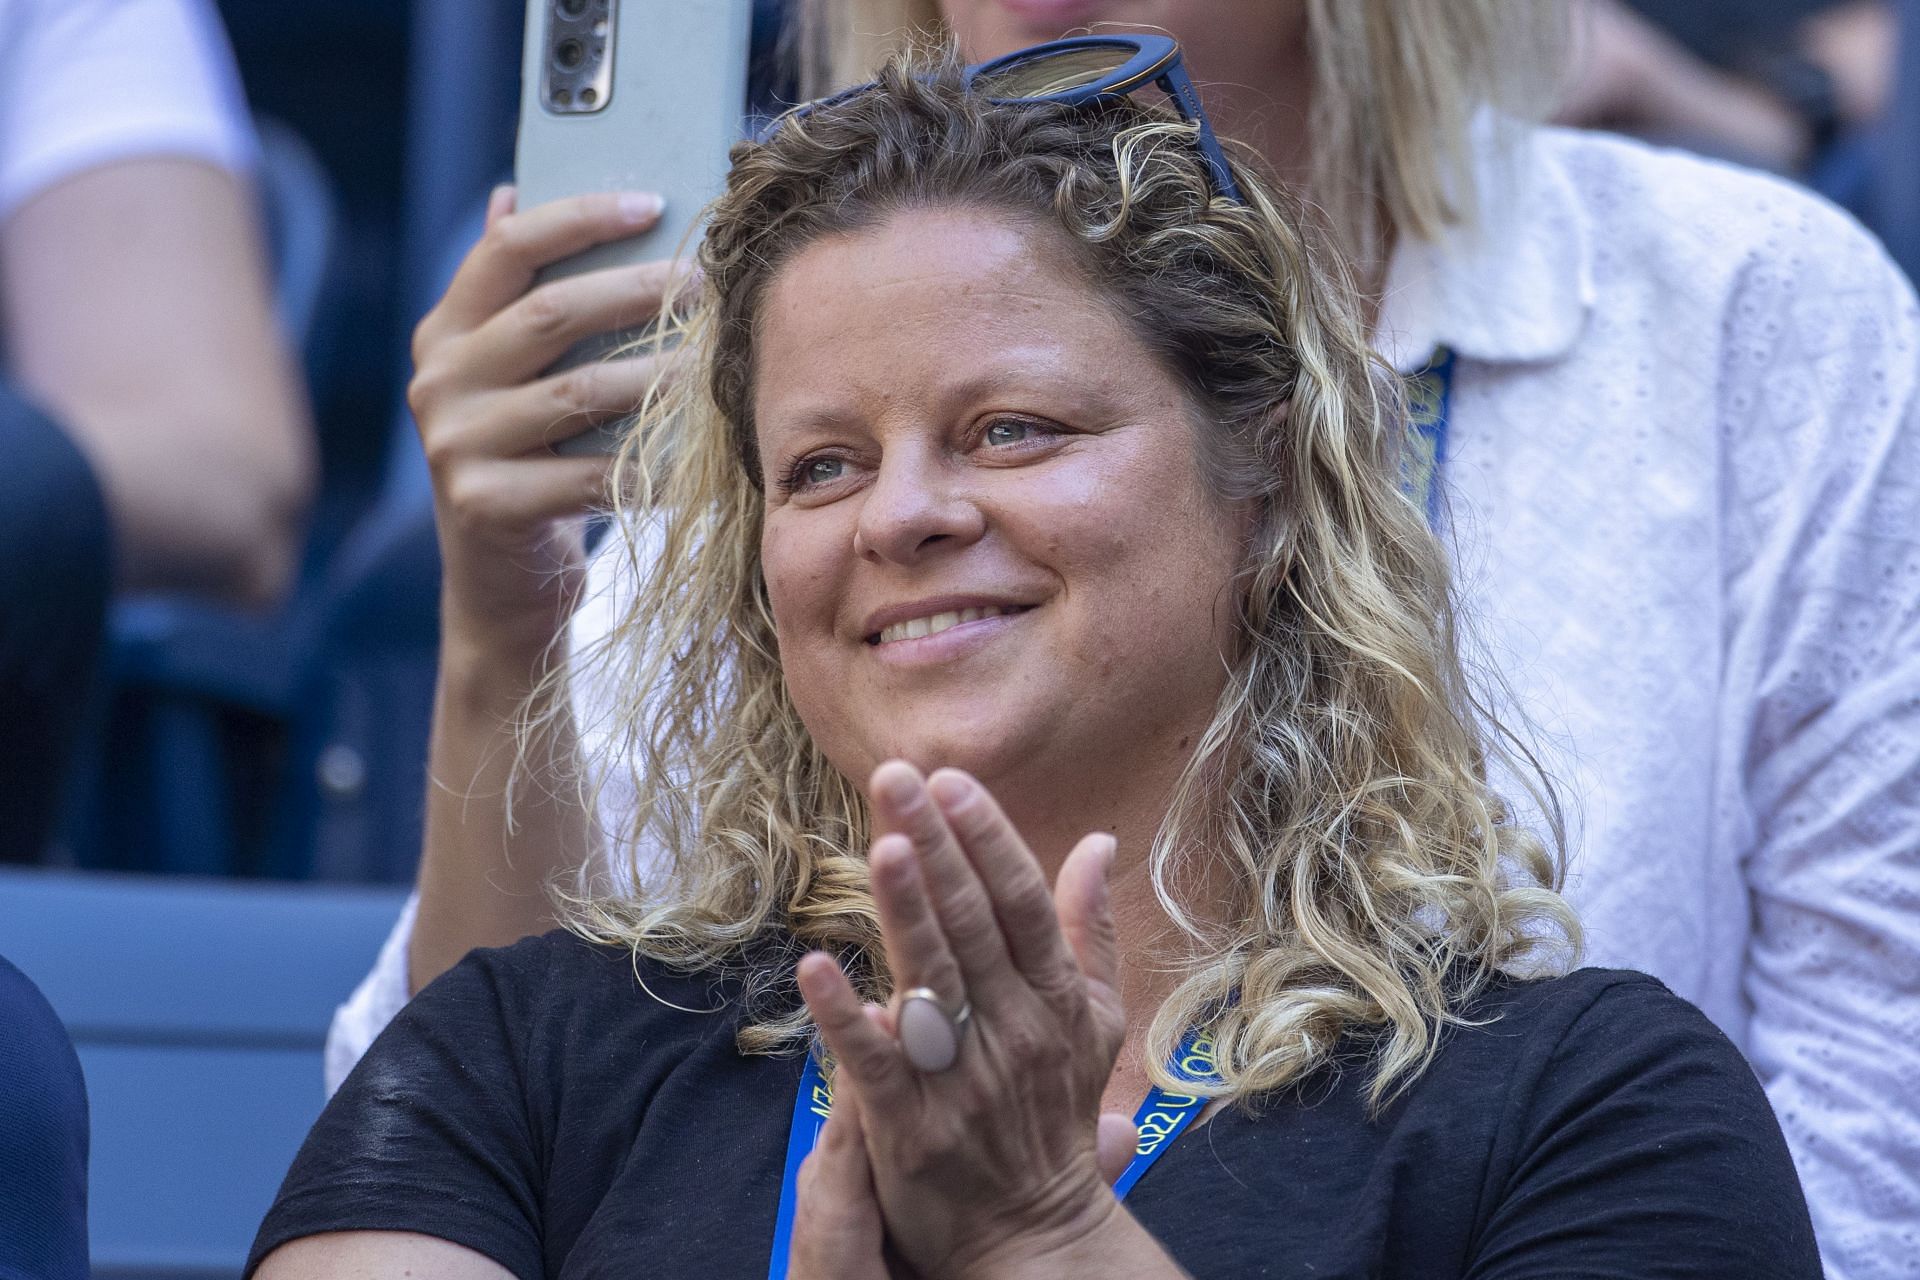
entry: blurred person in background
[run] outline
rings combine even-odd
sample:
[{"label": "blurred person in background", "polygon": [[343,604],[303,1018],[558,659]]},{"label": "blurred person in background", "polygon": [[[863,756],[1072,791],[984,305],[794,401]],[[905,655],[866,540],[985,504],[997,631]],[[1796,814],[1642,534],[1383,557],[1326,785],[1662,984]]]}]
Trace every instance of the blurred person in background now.
[{"label": "blurred person in background", "polygon": [[[1912,854],[1920,820],[1920,553],[1920,329],[1910,288],[1858,225],[1798,187],[1615,137],[1530,126],[1554,106],[1555,38],[1566,12],[1547,0],[1306,0],[1250,5],[1238,0],[819,0],[803,14],[809,93],[860,80],[905,33],[945,22],[977,60],[1100,21],[1163,27],[1182,41],[1221,131],[1251,145],[1323,209],[1374,304],[1374,345],[1403,374],[1453,355],[1443,449],[1445,533],[1488,656],[1513,693],[1495,708],[1529,720],[1578,803],[1571,888],[1596,962],[1649,970],[1709,1013],[1755,1064],[1794,1150],[1831,1274],[1857,1280],[1903,1274],[1920,1205],[1920,868]],[[549,928],[548,885],[631,845],[632,752],[607,734],[606,692],[582,684],[515,771],[514,723],[552,669],[556,639],[572,619],[577,644],[602,635],[635,568],[616,555],[586,562],[580,514],[604,496],[604,464],[549,453],[554,435],[629,411],[648,375],[641,356],[552,378],[539,371],[581,334],[616,328],[659,299],[664,273],[636,267],[531,289],[546,262],[646,225],[652,207],[636,193],[569,206],[566,236],[539,240],[501,194],[488,233],[416,336],[413,402],[434,476],[444,563],[442,656],[420,889],[369,979],[337,1018],[329,1054],[334,1082],[406,999],[468,951]],[[611,799],[591,812],[566,777],[580,754]]]},{"label": "blurred person in background", "polygon": [[1612,129],[1787,174],[1810,176],[1843,138],[1878,121],[1891,96],[1897,43],[1895,7],[1884,0],[1631,0],[1584,0],[1577,8],[1575,73],[1558,116],[1567,123]]},{"label": "blurred person in background", "polygon": [[265,608],[280,598],[294,575],[315,478],[314,446],[301,379],[277,328],[260,213],[249,175],[256,144],[225,38],[209,0],[0,0],[0,457],[0,736],[0,756],[11,763],[0,793],[0,857],[36,858],[51,833],[65,765],[83,716],[110,591],[183,591]]},{"label": "blurred person in background", "polygon": [[81,1067],[67,1032],[39,989],[16,967],[0,956],[0,1278],[12,1280],[84,1280],[89,1274],[87,1211],[88,1109]]}]

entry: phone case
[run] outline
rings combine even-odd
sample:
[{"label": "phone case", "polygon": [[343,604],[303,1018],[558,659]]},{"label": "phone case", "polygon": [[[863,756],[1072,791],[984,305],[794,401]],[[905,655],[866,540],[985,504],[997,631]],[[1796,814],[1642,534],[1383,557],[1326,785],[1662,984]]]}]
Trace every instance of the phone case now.
[{"label": "phone case", "polygon": [[[666,199],[662,221],[643,235],[598,247],[547,269],[544,279],[610,266],[675,257],[690,258],[701,210],[724,189],[730,145],[740,137],[745,116],[752,0],[611,0],[610,80],[604,101],[593,112],[557,113],[546,106],[547,24],[556,0],[527,0],[520,110],[515,163],[518,207],[525,208],[564,196],[604,191],[655,190]],[[562,453],[607,449],[617,430],[591,431],[555,446]],[[625,337],[580,344],[561,366],[601,357]]]}]

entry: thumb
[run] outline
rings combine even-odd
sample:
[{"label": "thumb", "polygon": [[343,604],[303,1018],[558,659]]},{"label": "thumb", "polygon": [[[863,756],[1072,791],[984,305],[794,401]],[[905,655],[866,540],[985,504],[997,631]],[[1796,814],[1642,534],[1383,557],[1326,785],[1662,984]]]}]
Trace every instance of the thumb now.
[{"label": "thumb", "polygon": [[516,204],[516,188],[510,184],[502,184],[493,188],[489,195],[483,224],[489,229],[501,218],[514,211]]},{"label": "thumb", "polygon": [[1082,837],[1061,867],[1056,880],[1054,897],[1059,924],[1083,976],[1117,991],[1118,985],[1118,943],[1111,907],[1108,879],[1116,849],[1115,838],[1103,832]]},{"label": "thumb", "polygon": [[1122,1113],[1108,1112],[1099,1116],[1096,1137],[1097,1161],[1103,1179],[1110,1184],[1117,1181],[1134,1158],[1138,1143],[1138,1131],[1133,1122]]}]

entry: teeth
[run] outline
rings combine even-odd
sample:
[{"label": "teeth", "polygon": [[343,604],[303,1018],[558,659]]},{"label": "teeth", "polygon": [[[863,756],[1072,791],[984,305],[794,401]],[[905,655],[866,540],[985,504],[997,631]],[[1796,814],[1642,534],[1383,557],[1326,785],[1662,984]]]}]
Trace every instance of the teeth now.
[{"label": "teeth", "polygon": [[972,607],[957,611],[948,611],[927,617],[908,620],[885,628],[879,635],[879,642],[883,644],[905,639],[917,639],[940,633],[955,626],[989,617],[1003,616],[1014,611],[1003,607],[990,606],[986,607]]}]

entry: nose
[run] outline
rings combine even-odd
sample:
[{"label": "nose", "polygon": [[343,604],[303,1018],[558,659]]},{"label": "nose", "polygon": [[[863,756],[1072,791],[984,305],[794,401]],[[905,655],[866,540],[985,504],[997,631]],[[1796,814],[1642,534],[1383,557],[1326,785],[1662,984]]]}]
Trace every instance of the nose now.
[{"label": "nose", "polygon": [[854,534],[856,555],[871,561],[910,565],[941,549],[953,549],[971,544],[984,533],[984,514],[956,471],[937,450],[917,442],[886,450],[873,482],[861,496],[862,504]]}]

